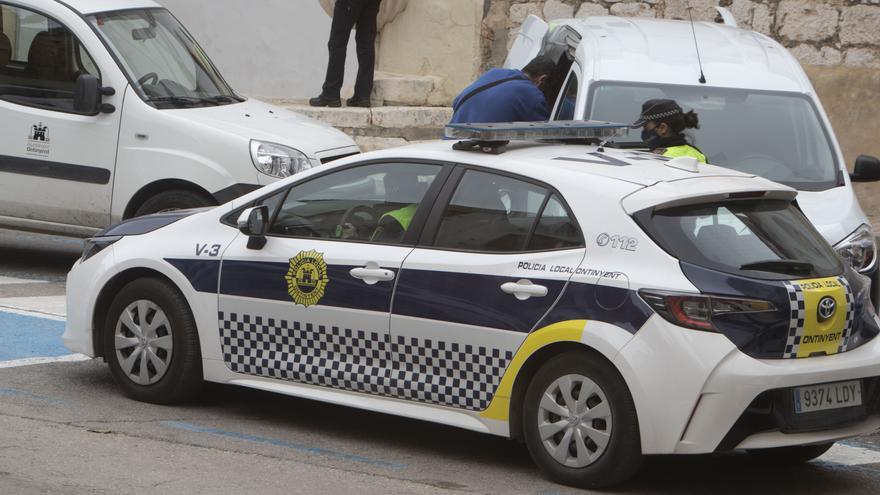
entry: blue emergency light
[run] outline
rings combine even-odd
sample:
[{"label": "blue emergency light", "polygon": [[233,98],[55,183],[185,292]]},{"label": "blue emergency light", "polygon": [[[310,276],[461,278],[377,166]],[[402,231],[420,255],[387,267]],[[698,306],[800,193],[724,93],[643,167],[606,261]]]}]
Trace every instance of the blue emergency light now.
[{"label": "blue emergency light", "polygon": [[583,140],[592,139],[605,140],[626,134],[630,127],[624,124],[586,120],[566,121],[528,122],[493,123],[460,123],[448,124],[445,128],[445,137],[449,139],[468,140],[482,142],[525,141],[548,140]]}]

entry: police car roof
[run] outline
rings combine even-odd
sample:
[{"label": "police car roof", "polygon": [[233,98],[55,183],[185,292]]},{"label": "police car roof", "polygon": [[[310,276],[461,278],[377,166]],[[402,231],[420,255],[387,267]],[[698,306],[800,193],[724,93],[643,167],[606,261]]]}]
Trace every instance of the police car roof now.
[{"label": "police car roof", "polygon": [[65,0],[61,2],[67,5],[77,12],[83,15],[120,10],[144,8],[158,8],[162,6],[151,0]]},{"label": "police car roof", "polygon": [[[568,25],[582,36],[578,54],[583,70],[595,80],[646,82],[657,84],[698,85],[699,69],[690,22],[685,21],[598,16],[581,19],[561,20],[553,23]],[[779,91],[811,92],[811,86],[799,63],[777,42],[762,34],[717,23],[697,22],[694,26],[708,86]]]},{"label": "police car roof", "polygon": [[[671,160],[650,153],[585,145],[528,142],[511,142],[503,154],[496,155],[473,151],[452,151],[453,140],[417,144],[370,153],[359,158],[433,160],[473,165],[506,171],[542,181],[560,189],[572,190],[579,189],[592,194],[602,193],[603,184],[610,185],[614,181],[614,191],[630,194],[643,189],[650,189],[656,192],[643,191],[632,203],[632,209],[664,203],[672,197],[698,196],[718,192],[757,191],[775,191],[783,197],[793,198],[796,192],[792,189],[759,177],[716,166],[700,164],[697,173],[669,166]],[[631,187],[620,188],[623,182]]]}]

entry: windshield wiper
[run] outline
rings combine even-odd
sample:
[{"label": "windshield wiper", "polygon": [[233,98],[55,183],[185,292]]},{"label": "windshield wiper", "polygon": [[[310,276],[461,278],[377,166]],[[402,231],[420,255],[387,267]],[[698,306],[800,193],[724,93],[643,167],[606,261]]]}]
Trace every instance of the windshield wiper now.
[{"label": "windshield wiper", "polygon": [[214,101],[196,97],[184,96],[159,96],[157,97],[150,97],[145,101],[152,103],[169,103],[177,105],[197,105],[205,103],[209,103],[214,105],[218,105],[218,103]]},{"label": "windshield wiper", "polygon": [[805,261],[786,259],[778,260],[766,260],[744,264],[740,266],[740,270],[753,270],[779,273],[790,274],[809,274],[813,272],[814,268],[813,264]]},{"label": "windshield wiper", "polygon": [[239,97],[228,95],[213,95],[215,96],[203,97],[204,101],[205,100],[218,103],[236,103],[244,101],[244,99]]}]

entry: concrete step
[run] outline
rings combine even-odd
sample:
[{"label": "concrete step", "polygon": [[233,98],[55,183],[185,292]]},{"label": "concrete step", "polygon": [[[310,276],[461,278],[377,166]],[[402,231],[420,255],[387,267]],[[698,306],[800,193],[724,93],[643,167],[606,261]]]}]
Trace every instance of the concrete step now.
[{"label": "concrete step", "polygon": [[446,106],[451,103],[442,93],[442,79],[434,76],[427,76],[407,75],[382,72],[376,72],[374,80],[374,87],[372,97],[374,105],[399,106]]},{"label": "concrete step", "polygon": [[386,147],[395,146],[415,141],[437,139],[442,136],[442,129],[452,116],[452,109],[448,107],[435,107],[387,106],[368,108],[339,108],[311,107],[297,100],[272,100],[271,103],[277,104],[295,112],[329,124],[347,133],[355,138],[382,138],[375,140],[374,146]]}]

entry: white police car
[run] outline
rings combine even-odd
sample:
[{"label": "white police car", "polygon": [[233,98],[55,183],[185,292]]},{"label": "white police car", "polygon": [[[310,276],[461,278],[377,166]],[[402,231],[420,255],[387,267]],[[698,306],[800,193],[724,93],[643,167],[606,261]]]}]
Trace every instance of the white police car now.
[{"label": "white police car", "polygon": [[[210,210],[173,212],[133,219],[111,228],[91,240],[69,276],[66,344],[71,350],[105,359],[123,392],[138,400],[168,404],[192,396],[203,380],[244,386],[441,423],[524,440],[536,463],[555,481],[582,486],[607,486],[633,475],[644,455],[709,453],[739,448],[787,460],[807,460],[822,454],[833,442],[880,428],[880,327],[869,296],[869,280],[841,261],[793,203],[797,191],[767,180],[681,158],[671,161],[655,155],[582,144],[512,143],[500,154],[452,150],[471,144],[499,153],[496,143],[443,141],[355,156],[287,179]],[[560,129],[540,124],[495,132],[495,126],[450,129],[451,137],[472,135],[485,140],[607,133],[607,126],[574,123]]]}]

